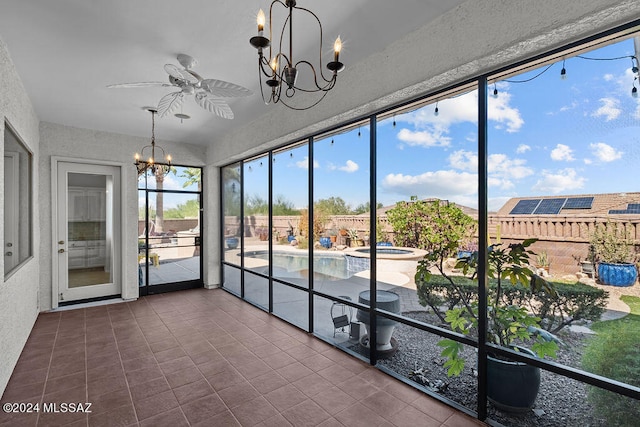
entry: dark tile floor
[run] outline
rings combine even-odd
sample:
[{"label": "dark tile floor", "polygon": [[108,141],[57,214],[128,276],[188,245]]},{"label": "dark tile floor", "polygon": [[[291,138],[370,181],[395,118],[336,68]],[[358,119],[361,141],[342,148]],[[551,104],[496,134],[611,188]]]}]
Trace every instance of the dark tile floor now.
[{"label": "dark tile floor", "polygon": [[[464,415],[331,346],[223,291],[201,289],[145,297],[133,302],[40,314],[2,398],[2,402],[40,403],[39,412],[16,414],[0,413],[0,425],[5,426],[202,426],[412,426],[474,426],[483,424]],[[62,403],[91,403],[90,413],[65,411]]]}]

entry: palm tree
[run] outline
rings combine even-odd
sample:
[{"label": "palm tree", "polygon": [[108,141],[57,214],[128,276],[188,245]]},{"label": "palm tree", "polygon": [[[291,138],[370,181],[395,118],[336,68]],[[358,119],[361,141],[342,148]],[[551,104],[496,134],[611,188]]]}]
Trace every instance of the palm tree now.
[{"label": "palm tree", "polygon": [[[197,184],[198,192],[200,193],[202,188],[202,184],[201,177],[202,168],[188,167],[190,168],[185,168],[183,172],[180,176],[188,179],[183,183],[183,189],[195,183]],[[200,214],[197,217],[197,229],[200,230]]]}]

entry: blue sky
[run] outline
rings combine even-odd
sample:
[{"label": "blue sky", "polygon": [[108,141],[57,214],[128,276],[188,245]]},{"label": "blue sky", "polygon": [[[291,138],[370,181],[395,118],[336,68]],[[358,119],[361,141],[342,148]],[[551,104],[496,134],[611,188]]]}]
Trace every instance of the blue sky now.
[{"label": "blue sky", "polygon": [[[632,38],[580,55],[592,58],[626,57],[619,60],[590,60],[568,56],[564,62],[567,78],[561,80],[562,58],[537,78],[525,82],[540,73],[548,65],[496,82],[498,97],[489,96],[489,208],[496,211],[511,197],[550,195],[565,195],[638,191],[635,176],[640,145],[640,98],[631,97],[634,75],[631,70],[634,47]],[[415,196],[447,199],[471,207],[477,207],[477,92],[473,91],[437,102],[438,114],[434,114],[436,103],[378,122],[377,185],[377,200],[387,206]],[[314,149],[314,191],[316,200],[333,196],[342,198],[353,207],[368,201],[369,175],[369,130],[367,125],[315,142]],[[306,207],[308,158],[304,147],[279,153],[274,164],[274,193],[292,201],[296,207]],[[256,160],[245,173],[246,192],[267,198],[267,175],[266,160]]]}]

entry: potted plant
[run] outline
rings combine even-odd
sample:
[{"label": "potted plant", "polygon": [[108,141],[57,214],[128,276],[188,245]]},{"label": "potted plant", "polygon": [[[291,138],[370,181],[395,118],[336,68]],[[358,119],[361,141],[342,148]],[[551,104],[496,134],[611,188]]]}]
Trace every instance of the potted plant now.
[{"label": "potted plant", "polygon": [[633,242],[629,233],[624,227],[624,225],[608,221],[604,223],[597,224],[593,232],[590,237],[590,247],[593,252],[595,261],[597,265],[597,273],[599,281],[605,285],[620,286],[624,287],[633,285],[637,280],[636,254],[632,252]]},{"label": "potted plant", "polygon": [[334,228],[328,230],[328,235],[332,244],[335,244],[337,240],[338,230]]},{"label": "potted plant", "polygon": [[266,241],[269,239],[269,235],[267,227],[263,226],[260,226],[256,228],[256,233],[261,241]]},{"label": "potted plant", "polygon": [[349,246],[352,247],[357,247],[359,238],[358,235],[358,231],[355,229],[349,229],[347,233],[347,236],[349,240]]},{"label": "potted plant", "polygon": [[548,255],[546,251],[541,251],[537,253],[536,258],[536,268],[544,270],[548,274],[549,270],[550,265]]},{"label": "potted plant", "polygon": [[[487,308],[487,342],[513,349],[534,356],[554,356],[558,346],[552,335],[542,331],[539,318],[528,312],[527,308],[509,304],[504,296],[504,287],[509,286],[528,286],[531,292],[546,292],[554,296],[555,291],[549,283],[529,269],[530,257],[535,254],[528,248],[537,239],[530,239],[505,246],[496,244],[489,247],[487,273],[489,280]],[[421,304],[426,305],[434,298],[432,280],[436,270],[448,284],[445,288],[450,301],[454,301],[442,319],[449,324],[452,330],[467,334],[477,329],[479,308],[478,303],[465,288],[470,279],[476,279],[477,256],[464,257],[457,260],[455,267],[463,275],[455,277],[445,269],[447,259],[456,256],[469,229],[474,229],[475,222],[455,206],[437,205],[431,209],[431,226],[424,229],[429,252],[418,264],[415,280]],[[499,408],[514,411],[525,411],[532,407],[538,392],[540,381],[539,368],[511,360],[503,360],[494,356],[488,357],[488,398]],[[465,364],[461,352],[463,345],[455,340],[443,339],[438,343],[443,349],[441,354],[446,360],[445,365],[449,376],[461,375]],[[531,351],[523,346],[530,345]]]}]

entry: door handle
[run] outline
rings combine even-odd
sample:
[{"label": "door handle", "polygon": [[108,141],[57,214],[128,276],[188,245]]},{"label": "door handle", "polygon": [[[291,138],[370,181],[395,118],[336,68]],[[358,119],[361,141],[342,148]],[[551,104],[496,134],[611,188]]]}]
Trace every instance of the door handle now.
[{"label": "door handle", "polygon": [[11,242],[9,242],[5,245],[8,247],[12,247],[13,246]]},{"label": "door handle", "polygon": [[64,253],[65,251],[65,249],[60,249],[59,248],[58,253]]},{"label": "door handle", "polygon": [[60,245],[61,245],[65,243],[63,240],[61,240],[57,243]]},{"label": "door handle", "polygon": [[6,251],[5,256],[11,256],[14,254],[11,252],[7,252]]}]

